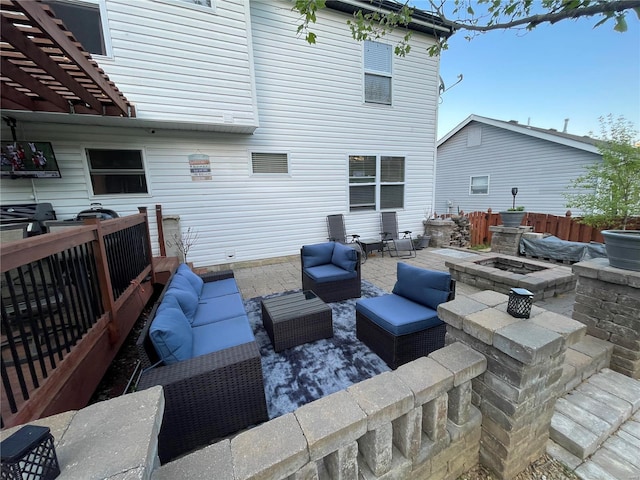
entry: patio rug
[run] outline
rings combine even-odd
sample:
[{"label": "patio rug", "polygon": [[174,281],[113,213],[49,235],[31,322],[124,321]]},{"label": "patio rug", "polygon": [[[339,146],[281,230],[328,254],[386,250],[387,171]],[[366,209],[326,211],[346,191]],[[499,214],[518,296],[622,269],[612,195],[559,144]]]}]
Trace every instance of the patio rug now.
[{"label": "patio rug", "polygon": [[[390,369],[380,358],[356,338],[355,327],[355,299],[329,304],[333,311],[334,336],[328,339],[324,339],[287,349],[276,353],[263,326],[261,316],[261,300],[284,294],[280,293],[272,295],[245,300],[244,304],[257,342],[260,348],[269,417],[274,418],[295,410],[302,405],[340,390]],[[362,280],[362,297],[372,297],[387,293],[368,282]]]}]

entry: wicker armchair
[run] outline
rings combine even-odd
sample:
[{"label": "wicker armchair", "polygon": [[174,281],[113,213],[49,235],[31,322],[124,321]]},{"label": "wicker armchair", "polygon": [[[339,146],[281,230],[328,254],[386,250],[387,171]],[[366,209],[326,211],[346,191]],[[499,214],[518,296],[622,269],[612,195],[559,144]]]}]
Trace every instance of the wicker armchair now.
[{"label": "wicker armchair", "polygon": [[[361,296],[361,255],[359,251],[334,242],[329,242],[322,244],[303,246],[301,250],[301,257],[302,285],[303,290],[311,290],[326,303],[336,302],[352,298],[357,298]],[[323,279],[314,278],[314,276],[309,269],[318,267],[309,267],[309,262],[305,263],[305,257],[310,248],[320,247],[335,243],[336,248],[344,248],[353,253],[355,259],[355,263],[353,275],[345,275],[345,278],[341,278],[327,281]],[[330,264],[330,260],[327,260],[327,264]]]},{"label": "wicker armchair", "polygon": [[[444,347],[446,330],[446,324],[437,317],[437,302],[455,299],[455,281],[450,279],[450,275],[443,272],[434,272],[400,263],[398,268],[400,280],[402,270],[413,291],[398,289],[398,282],[394,288],[394,293],[358,301],[356,305],[356,336],[393,369]],[[421,270],[426,275],[433,274],[439,277],[437,286],[420,285],[422,279],[415,273]],[[420,296],[429,290],[428,296],[436,290],[434,297],[425,302]],[[409,298],[402,295],[409,292]],[[434,301],[435,296],[440,298]]]},{"label": "wicker armchair", "polygon": [[[166,290],[166,287],[150,314],[149,318],[137,341],[138,353],[144,370],[138,384],[138,391],[158,385],[164,387],[165,409],[159,437],[159,455],[161,463],[165,463],[187,452],[242,429],[268,420],[261,361],[259,347],[255,341],[242,344],[168,365],[161,364],[149,337],[149,328]],[[205,282],[234,277],[232,272],[201,275]]]}]

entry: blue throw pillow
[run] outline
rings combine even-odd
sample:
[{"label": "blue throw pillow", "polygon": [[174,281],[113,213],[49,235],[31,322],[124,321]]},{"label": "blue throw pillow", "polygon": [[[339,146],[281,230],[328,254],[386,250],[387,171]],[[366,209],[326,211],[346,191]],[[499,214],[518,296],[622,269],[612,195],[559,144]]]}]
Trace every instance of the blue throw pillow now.
[{"label": "blue throw pillow", "polygon": [[180,276],[174,275],[165,295],[173,295],[178,301],[182,310],[187,318],[192,321],[199,302],[199,296],[196,294],[188,280]]},{"label": "blue throw pillow", "polygon": [[171,304],[175,299],[170,298],[165,306],[165,299],[158,309],[149,329],[149,335],[156,351],[165,364],[169,365],[181,361],[186,360],[192,357],[193,343],[192,329],[182,310],[177,303]]},{"label": "blue throw pillow", "polygon": [[392,292],[435,310],[439,304],[446,301],[449,295],[450,283],[451,277],[449,273],[429,270],[409,265],[400,261],[397,265],[397,281]]},{"label": "blue throw pillow", "polygon": [[191,270],[187,264],[183,263],[178,268],[176,274],[177,275],[182,277],[189,281],[190,285],[191,285],[197,295],[200,296],[203,286],[204,282],[202,278]]},{"label": "blue throw pillow", "polygon": [[303,269],[320,265],[330,264],[334,248],[334,242],[325,242],[325,243],[306,245],[302,247],[302,257]]},{"label": "blue throw pillow", "polygon": [[335,244],[331,260],[331,263],[341,268],[350,272],[354,272],[356,268],[357,260],[357,251],[354,249],[345,245],[339,243],[335,243]]}]

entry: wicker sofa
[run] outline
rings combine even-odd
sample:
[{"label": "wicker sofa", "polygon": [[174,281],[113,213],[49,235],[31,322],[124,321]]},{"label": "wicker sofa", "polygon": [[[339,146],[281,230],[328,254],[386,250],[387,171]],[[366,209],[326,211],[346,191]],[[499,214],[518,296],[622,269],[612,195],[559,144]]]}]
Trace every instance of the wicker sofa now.
[{"label": "wicker sofa", "polygon": [[446,326],[437,316],[437,305],[455,298],[455,282],[448,273],[428,270],[400,262],[397,266],[397,281],[391,294],[371,298],[361,299],[356,302],[356,336],[389,365],[392,369],[430,353],[444,346]]},{"label": "wicker sofa", "polygon": [[338,242],[326,242],[317,244],[305,245],[301,249],[302,290],[311,290],[326,303],[340,301],[361,296],[361,257],[359,251]]},{"label": "wicker sofa", "polygon": [[[165,398],[165,410],[159,438],[159,456],[162,464],[195,448],[209,444],[213,440],[247,427],[268,420],[260,353],[254,337],[232,271],[218,272],[197,276],[183,263],[171,277],[153,308],[137,342],[138,351],[143,369],[138,385],[139,390],[161,384]],[[192,289],[195,294],[190,294],[188,288]]]}]

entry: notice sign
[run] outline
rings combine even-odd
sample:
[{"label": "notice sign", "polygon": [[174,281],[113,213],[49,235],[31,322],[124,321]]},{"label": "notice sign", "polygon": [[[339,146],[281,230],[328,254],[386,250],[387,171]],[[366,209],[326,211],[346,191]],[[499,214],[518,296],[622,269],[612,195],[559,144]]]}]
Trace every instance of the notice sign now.
[{"label": "notice sign", "polygon": [[212,177],[209,156],[202,154],[193,154],[188,156],[189,163],[192,181],[211,181]]}]

